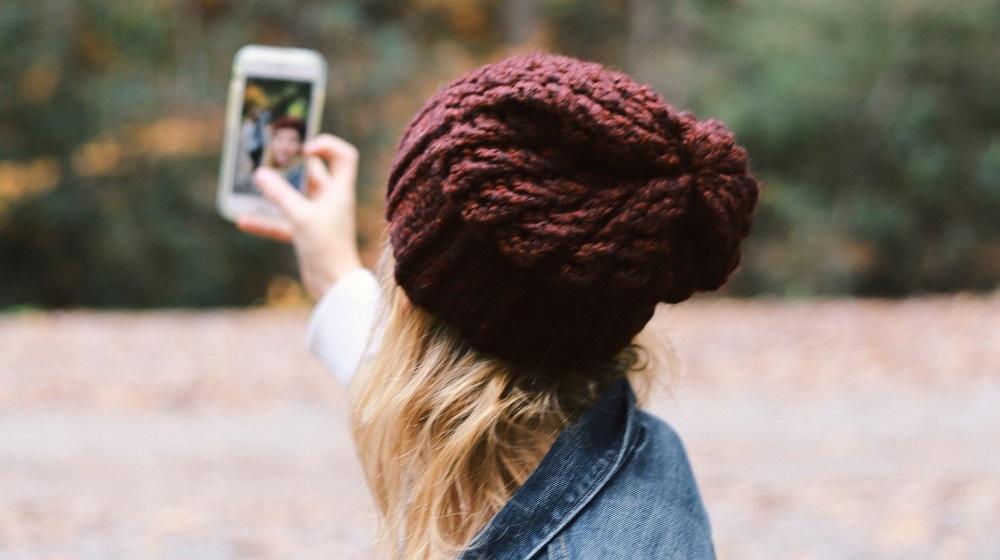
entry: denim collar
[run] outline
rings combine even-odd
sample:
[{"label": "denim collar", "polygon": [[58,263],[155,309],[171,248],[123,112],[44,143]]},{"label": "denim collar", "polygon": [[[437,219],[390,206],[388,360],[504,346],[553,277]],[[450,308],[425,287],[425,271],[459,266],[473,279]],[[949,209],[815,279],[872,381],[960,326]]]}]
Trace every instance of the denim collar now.
[{"label": "denim collar", "polygon": [[485,559],[494,560],[524,560],[536,554],[591,501],[620,467],[636,438],[637,426],[634,394],[627,378],[620,378],[607,387],[599,399],[575,422],[562,431],[536,469],[508,502],[477,535],[468,549],[459,557],[463,560]]}]

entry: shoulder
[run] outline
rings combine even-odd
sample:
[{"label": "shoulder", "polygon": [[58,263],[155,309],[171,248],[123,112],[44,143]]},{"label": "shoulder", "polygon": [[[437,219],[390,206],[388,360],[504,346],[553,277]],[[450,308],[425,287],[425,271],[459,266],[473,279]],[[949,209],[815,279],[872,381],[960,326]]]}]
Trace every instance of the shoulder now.
[{"label": "shoulder", "polygon": [[680,436],[672,426],[660,418],[640,409],[635,409],[638,431],[630,460],[626,467],[634,469],[637,473],[658,474],[648,481],[661,489],[670,488],[677,490],[682,487],[687,491],[697,490],[697,488],[689,462],[685,446]]},{"label": "shoulder", "polygon": [[674,429],[665,421],[642,410],[635,409],[634,427],[636,432],[624,463],[608,483],[580,513],[548,546],[548,558],[599,558],[606,560],[633,558],[674,558],[695,559],[714,558],[709,521],[682,440]]}]

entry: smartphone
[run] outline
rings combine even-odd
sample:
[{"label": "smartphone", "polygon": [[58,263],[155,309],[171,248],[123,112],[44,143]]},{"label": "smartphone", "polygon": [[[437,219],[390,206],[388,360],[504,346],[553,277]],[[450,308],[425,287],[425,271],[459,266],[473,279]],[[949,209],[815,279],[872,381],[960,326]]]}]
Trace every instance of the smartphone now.
[{"label": "smartphone", "polygon": [[320,53],[307,49],[246,45],[238,50],[234,58],[226,112],[225,131],[217,198],[217,209],[224,218],[234,221],[241,214],[256,214],[281,219],[280,211],[262,195],[252,180],[253,171],[262,165],[273,168],[283,175],[294,188],[304,191],[306,187],[306,169],[302,153],[303,144],[317,134],[326,89],[327,65]]}]

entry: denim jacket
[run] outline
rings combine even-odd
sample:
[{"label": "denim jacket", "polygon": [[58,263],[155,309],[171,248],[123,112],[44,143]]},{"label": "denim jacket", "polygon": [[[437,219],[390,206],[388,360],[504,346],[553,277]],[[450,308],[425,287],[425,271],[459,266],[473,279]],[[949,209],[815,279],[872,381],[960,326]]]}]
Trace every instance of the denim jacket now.
[{"label": "denim jacket", "polygon": [[[626,378],[609,385],[598,401],[560,434],[542,461],[518,491],[473,540],[460,560],[526,560],[530,559],[617,560],[674,559],[697,560],[715,558],[709,522],[681,440],[665,422],[637,408],[634,394]],[[379,294],[377,281],[368,269],[358,268],[338,280],[314,309],[307,335],[307,345],[342,383],[348,384],[362,356],[368,336],[375,337],[367,351],[374,352],[380,345],[381,329],[371,333]]]},{"label": "denim jacket", "polygon": [[699,560],[715,558],[709,522],[681,440],[667,423],[637,408],[634,394],[627,380],[621,379],[607,388],[597,403],[561,433],[540,464],[510,500],[478,534],[460,560],[524,560],[535,559],[612,560],[669,559]]}]

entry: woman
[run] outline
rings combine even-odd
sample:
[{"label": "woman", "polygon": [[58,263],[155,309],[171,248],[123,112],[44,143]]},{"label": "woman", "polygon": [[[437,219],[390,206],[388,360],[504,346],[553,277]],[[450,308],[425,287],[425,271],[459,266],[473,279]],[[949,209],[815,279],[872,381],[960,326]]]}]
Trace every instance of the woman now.
[{"label": "woman", "polygon": [[294,243],[304,285],[319,302],[308,327],[311,347],[350,389],[354,437],[381,519],[379,558],[609,558],[714,558],[709,523],[681,441],[665,422],[638,409],[633,385],[653,369],[639,336],[658,302],[674,303],[722,285],[739,262],[739,246],[750,230],[759,186],[748,170],[747,155],[721,123],[674,110],[652,90],[615,71],[567,57],[535,53],[506,59],[470,72],[438,91],[405,129],[390,170],[385,209],[389,233],[376,277],[359,263],[353,226],[357,150],[327,134],[306,145],[310,191],[303,197],[266,168],[255,176],[262,191],[284,211],[291,225],[246,216],[237,223],[246,231]]},{"label": "woman", "polygon": [[269,125],[269,141],[263,157],[263,165],[276,169],[283,175],[286,181],[297,189],[302,190],[304,175],[304,166],[302,158],[302,149],[305,131],[305,122],[301,119],[286,116],[277,119]]}]

